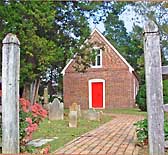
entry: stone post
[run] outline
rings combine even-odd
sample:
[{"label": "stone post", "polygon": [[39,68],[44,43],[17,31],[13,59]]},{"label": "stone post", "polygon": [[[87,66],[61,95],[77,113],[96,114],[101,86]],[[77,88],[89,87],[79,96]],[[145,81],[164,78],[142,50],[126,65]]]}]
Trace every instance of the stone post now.
[{"label": "stone post", "polygon": [[20,60],[20,42],[16,36],[11,33],[7,34],[3,41],[2,54],[2,153],[5,154],[14,154],[19,153],[19,80]]},{"label": "stone post", "polygon": [[44,88],[44,96],[43,94],[44,98],[44,104],[48,104],[48,88]]},{"label": "stone post", "polygon": [[148,122],[148,128],[149,154],[152,155],[164,155],[164,114],[162,106],[163,106],[163,96],[162,75],[161,61],[160,42],[160,38],[157,25],[152,21],[150,21],[145,25],[144,32],[144,45],[145,65],[146,86],[147,94],[147,102]]}]

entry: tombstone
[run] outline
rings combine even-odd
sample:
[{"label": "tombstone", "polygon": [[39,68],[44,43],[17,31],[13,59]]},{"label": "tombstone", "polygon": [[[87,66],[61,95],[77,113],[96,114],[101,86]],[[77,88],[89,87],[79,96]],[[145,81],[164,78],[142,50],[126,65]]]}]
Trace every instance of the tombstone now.
[{"label": "tombstone", "polygon": [[43,107],[45,110],[49,111],[49,107],[51,103],[50,101],[49,104],[44,104]]},{"label": "tombstone", "polygon": [[52,103],[49,104],[49,119],[52,120],[63,120],[64,118],[64,107],[63,103],[62,103],[56,98],[55,98]]},{"label": "tombstone", "polygon": [[69,114],[69,127],[71,127],[76,128],[77,126],[77,111],[70,111]]},{"label": "tombstone", "polygon": [[83,115],[84,113],[84,118],[91,121],[100,121],[102,118],[102,112],[97,112],[97,111],[93,109],[89,109],[89,110],[84,112]]},{"label": "tombstone", "polygon": [[72,104],[69,108],[70,111],[78,111],[78,107],[77,103],[72,103]]},{"label": "tombstone", "polygon": [[48,88],[44,88],[44,96],[43,94],[44,98],[44,104],[48,104]]},{"label": "tombstone", "polygon": [[81,110],[80,105],[77,105],[77,113],[79,119],[82,115],[81,112]]},{"label": "tombstone", "polygon": [[77,105],[77,103],[72,103],[72,104],[69,108],[70,111],[77,111],[78,118],[80,118],[82,114],[81,115],[81,110],[80,105]]},{"label": "tombstone", "polygon": [[101,121],[103,116],[103,111],[100,111],[98,115],[98,120]]}]

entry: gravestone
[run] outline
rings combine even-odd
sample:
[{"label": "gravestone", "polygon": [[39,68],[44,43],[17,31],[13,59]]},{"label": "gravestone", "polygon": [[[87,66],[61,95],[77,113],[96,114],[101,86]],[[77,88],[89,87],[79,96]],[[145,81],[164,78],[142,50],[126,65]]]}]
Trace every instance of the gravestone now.
[{"label": "gravestone", "polygon": [[52,141],[56,139],[58,139],[58,137],[55,137],[51,138],[43,138],[35,139],[31,141],[26,144],[28,146],[41,147],[43,145],[47,144],[47,143]]},{"label": "gravestone", "polygon": [[79,119],[82,115],[81,112],[81,110],[80,105],[77,105],[77,113]]},{"label": "gravestone", "polygon": [[77,111],[70,111],[69,114],[69,127],[73,127],[76,128],[77,126]]},{"label": "gravestone", "polygon": [[55,98],[52,103],[49,104],[49,119],[52,120],[63,120],[64,118],[64,107],[63,103],[62,103],[56,98]]},{"label": "gravestone", "polygon": [[48,88],[44,88],[44,96],[43,94],[44,98],[44,104],[48,104]]},{"label": "gravestone", "polygon": [[69,108],[70,111],[78,111],[78,107],[77,103],[72,103],[72,104]]},{"label": "gravestone", "polygon": [[80,105],[79,105],[76,103],[72,103],[72,104],[69,108],[70,111],[77,111],[77,116],[78,118],[81,117],[81,112]]},{"label": "gravestone", "polygon": [[102,112],[97,112],[97,111],[93,109],[89,109],[88,111],[84,111],[83,114],[85,119],[92,121],[100,121],[102,118],[103,112],[101,111]]}]

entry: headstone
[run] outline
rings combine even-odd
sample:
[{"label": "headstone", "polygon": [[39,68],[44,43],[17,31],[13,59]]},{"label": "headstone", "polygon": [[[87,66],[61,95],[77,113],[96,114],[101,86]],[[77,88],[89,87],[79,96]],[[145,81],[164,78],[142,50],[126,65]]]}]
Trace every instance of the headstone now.
[{"label": "headstone", "polygon": [[64,107],[63,103],[62,103],[56,98],[55,98],[52,103],[49,104],[49,119],[52,120],[63,120],[64,118]]},{"label": "headstone", "polygon": [[77,103],[72,103],[72,104],[69,108],[70,111],[78,111],[78,107]]},{"label": "headstone", "polygon": [[71,127],[76,128],[77,126],[77,111],[70,111],[69,114],[69,127]]},{"label": "headstone", "polygon": [[80,105],[77,105],[77,114],[79,119],[82,115],[81,114],[81,110]]},{"label": "headstone", "polygon": [[102,118],[103,112],[101,111],[102,112],[97,112],[97,111],[93,109],[89,109],[88,111],[84,111],[83,114],[85,119],[92,121],[100,121]]},{"label": "headstone", "polygon": [[43,94],[44,98],[44,104],[48,104],[48,88],[44,88],[44,96]]},{"label": "headstone", "polygon": [[49,111],[49,107],[51,103],[51,102],[48,104],[44,104],[43,107],[45,110]]},{"label": "headstone", "polygon": [[98,120],[101,121],[103,116],[103,111],[100,111],[98,116]]},{"label": "headstone", "polygon": [[41,147],[43,145],[47,144],[47,143],[52,141],[56,139],[58,139],[58,137],[54,137],[52,138],[48,138],[46,139],[42,138],[36,139],[31,141],[26,144],[26,145],[30,146],[29,145],[36,147]]}]

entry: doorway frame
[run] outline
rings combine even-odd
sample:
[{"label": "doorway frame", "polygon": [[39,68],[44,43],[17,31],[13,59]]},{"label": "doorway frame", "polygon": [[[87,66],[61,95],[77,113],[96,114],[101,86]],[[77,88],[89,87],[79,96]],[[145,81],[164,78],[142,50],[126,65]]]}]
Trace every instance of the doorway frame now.
[{"label": "doorway frame", "polygon": [[102,82],[103,84],[103,107],[101,108],[94,108],[95,109],[105,109],[105,80],[103,79],[90,79],[88,82],[89,87],[88,85],[89,90],[88,93],[89,91],[88,97],[89,95],[89,109],[92,109],[93,107],[92,106],[92,83],[98,82]]}]

